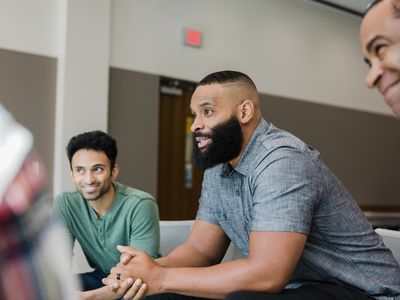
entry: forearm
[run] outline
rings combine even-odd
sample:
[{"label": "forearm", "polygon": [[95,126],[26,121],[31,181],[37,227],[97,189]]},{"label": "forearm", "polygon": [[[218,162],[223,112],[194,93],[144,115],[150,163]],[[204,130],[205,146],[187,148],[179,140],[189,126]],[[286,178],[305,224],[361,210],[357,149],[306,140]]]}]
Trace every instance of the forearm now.
[{"label": "forearm", "polygon": [[197,248],[193,245],[186,243],[179,246],[171,252],[168,256],[157,259],[156,261],[159,266],[166,267],[201,267],[210,266],[219,262],[219,261],[214,260],[203,253]]},{"label": "forearm", "polygon": [[169,292],[207,298],[221,299],[231,292],[242,290],[255,291],[262,291],[274,293],[280,292],[283,287],[282,282],[271,273],[272,268],[265,269],[261,267],[257,267],[256,263],[247,258],[204,268],[165,268],[162,272],[160,282],[162,281],[161,292]]},{"label": "forearm", "polygon": [[108,291],[107,287],[103,287],[98,289],[81,292],[80,295],[81,299],[86,300],[110,300],[115,298],[115,295]]}]

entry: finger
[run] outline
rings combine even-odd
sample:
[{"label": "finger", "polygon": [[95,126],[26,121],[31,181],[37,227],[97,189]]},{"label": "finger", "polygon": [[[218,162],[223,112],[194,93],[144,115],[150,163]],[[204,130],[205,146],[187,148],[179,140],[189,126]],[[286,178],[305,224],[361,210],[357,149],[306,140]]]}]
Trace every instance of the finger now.
[{"label": "finger", "polygon": [[147,284],[145,283],[143,283],[136,295],[133,299],[136,300],[144,298],[145,295],[147,290]]},{"label": "finger", "polygon": [[121,274],[123,273],[125,269],[124,265],[117,264],[119,265],[112,267],[108,276],[106,277],[109,279],[117,279],[118,275],[117,275],[119,272],[120,279],[124,279],[126,278],[122,278]]},{"label": "finger", "polygon": [[124,264],[124,265],[128,263],[133,257],[130,253],[126,253],[126,252],[122,254],[121,253],[120,259],[120,263]]},{"label": "finger", "polygon": [[127,291],[132,285],[134,283],[132,278],[128,277],[127,279],[123,281],[120,285],[120,287],[117,292],[120,296],[124,295]]},{"label": "finger", "polygon": [[129,246],[124,246],[118,245],[116,249],[122,253],[128,253],[132,255],[133,256],[135,256],[141,251],[133,247]]},{"label": "finger", "polygon": [[107,285],[111,284],[111,279],[107,278],[104,278],[101,280],[103,284],[109,286]]},{"label": "finger", "polygon": [[108,276],[108,278],[114,278],[115,276],[115,271],[116,273],[115,267],[112,267],[110,270],[110,272]]},{"label": "finger", "polygon": [[136,280],[130,288],[124,295],[124,299],[131,299],[136,296],[136,295],[140,289],[142,285],[142,283],[141,279],[136,279]]},{"label": "finger", "polygon": [[105,284],[110,292],[114,292],[120,288],[120,282],[118,280],[107,278],[103,278],[102,281],[103,284]]}]

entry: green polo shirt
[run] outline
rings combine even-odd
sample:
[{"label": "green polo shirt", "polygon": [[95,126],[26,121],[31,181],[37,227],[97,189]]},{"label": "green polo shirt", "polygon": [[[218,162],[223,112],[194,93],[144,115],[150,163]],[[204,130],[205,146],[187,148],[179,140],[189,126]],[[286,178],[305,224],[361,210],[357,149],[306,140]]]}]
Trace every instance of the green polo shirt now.
[{"label": "green polo shirt", "polygon": [[154,258],[158,256],[160,236],[159,225],[159,218],[157,204],[151,195],[142,191],[125,186],[117,182],[113,182],[116,191],[115,196],[112,206],[102,217],[98,217],[93,209],[78,191],[72,192],[65,192],[59,195],[55,200],[54,211],[55,218],[60,219],[65,225],[71,235],[72,240],[78,239],[90,266],[95,269],[107,273],[120,261],[120,254],[116,247],[118,245],[129,245],[135,247],[144,251]]}]

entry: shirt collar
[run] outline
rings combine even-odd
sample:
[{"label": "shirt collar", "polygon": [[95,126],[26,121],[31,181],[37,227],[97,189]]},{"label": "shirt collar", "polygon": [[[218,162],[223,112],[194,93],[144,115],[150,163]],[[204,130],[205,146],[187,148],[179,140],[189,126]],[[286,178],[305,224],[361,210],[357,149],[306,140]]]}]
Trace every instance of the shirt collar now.
[{"label": "shirt collar", "polygon": [[269,128],[270,124],[261,118],[248,143],[239,161],[239,162],[235,168],[232,167],[229,162],[223,164],[221,171],[221,176],[227,176],[231,175],[233,171],[239,172],[239,173],[247,177],[249,169],[251,165],[250,162],[254,155],[254,151],[256,151],[256,144],[258,136],[266,132]]}]

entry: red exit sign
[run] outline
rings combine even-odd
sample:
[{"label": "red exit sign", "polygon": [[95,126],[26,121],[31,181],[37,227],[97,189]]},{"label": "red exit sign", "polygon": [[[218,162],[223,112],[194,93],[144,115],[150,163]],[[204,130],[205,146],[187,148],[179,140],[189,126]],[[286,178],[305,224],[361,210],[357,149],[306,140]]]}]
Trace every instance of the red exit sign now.
[{"label": "red exit sign", "polygon": [[202,41],[202,32],[194,29],[189,28],[185,28],[184,31],[184,44],[189,46],[196,47],[201,47]]}]

